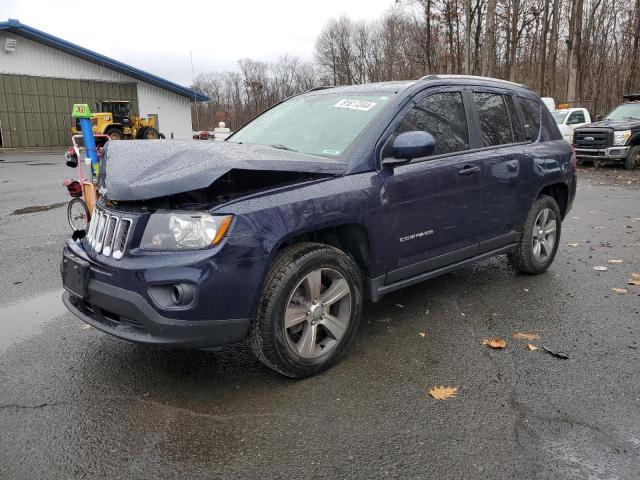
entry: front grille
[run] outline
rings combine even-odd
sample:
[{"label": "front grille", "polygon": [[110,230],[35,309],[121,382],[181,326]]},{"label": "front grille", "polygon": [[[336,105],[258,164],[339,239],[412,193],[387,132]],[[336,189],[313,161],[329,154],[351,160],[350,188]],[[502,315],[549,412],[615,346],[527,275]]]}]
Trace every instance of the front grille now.
[{"label": "front grille", "polygon": [[89,226],[86,239],[89,245],[96,254],[100,254],[107,257],[111,256],[115,259],[119,260],[123,257],[126,249],[129,232],[131,231],[132,220],[110,213],[95,208]]},{"label": "front grille", "polygon": [[591,131],[580,131],[574,133],[574,144],[576,148],[600,149],[612,146],[613,140],[613,133],[608,130],[595,130]]}]

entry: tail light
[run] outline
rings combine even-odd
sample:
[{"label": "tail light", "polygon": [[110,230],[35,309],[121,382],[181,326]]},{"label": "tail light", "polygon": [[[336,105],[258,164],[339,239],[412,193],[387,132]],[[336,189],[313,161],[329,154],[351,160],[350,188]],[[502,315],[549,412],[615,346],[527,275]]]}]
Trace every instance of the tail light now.
[{"label": "tail light", "polygon": [[577,158],[575,148],[571,143],[570,146],[572,154],[572,171],[575,175],[577,172]]}]

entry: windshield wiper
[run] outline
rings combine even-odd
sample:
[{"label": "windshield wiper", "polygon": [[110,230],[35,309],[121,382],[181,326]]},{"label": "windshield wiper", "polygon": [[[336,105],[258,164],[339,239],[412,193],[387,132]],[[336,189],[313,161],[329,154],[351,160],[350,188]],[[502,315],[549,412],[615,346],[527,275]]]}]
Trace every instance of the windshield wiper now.
[{"label": "windshield wiper", "polygon": [[289,151],[296,152],[298,151],[287,146],[280,144],[271,144],[273,145],[269,145],[274,148]]}]

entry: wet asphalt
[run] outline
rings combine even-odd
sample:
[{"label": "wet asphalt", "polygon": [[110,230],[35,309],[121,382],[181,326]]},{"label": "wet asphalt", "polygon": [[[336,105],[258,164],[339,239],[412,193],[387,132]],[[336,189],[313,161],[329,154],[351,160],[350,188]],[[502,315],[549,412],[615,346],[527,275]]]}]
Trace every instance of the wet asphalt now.
[{"label": "wet asphalt", "polygon": [[[61,247],[69,232],[63,207],[55,206],[69,199],[61,181],[75,173],[63,164],[62,154],[0,154],[0,479],[145,478],[267,478],[636,479],[640,477],[640,286],[626,285],[631,273],[640,271],[640,173],[608,168],[595,172],[589,167],[581,168],[576,202],[564,224],[557,260],[545,275],[519,276],[499,257],[395,293],[366,308],[357,344],[337,366],[316,377],[300,381],[288,380],[261,366],[244,344],[218,352],[162,350],[125,343],[84,325],[61,307],[58,265]],[[458,387],[457,397],[439,402],[426,394],[428,388],[439,385]],[[493,351],[481,343],[485,337],[504,337],[508,348]],[[528,351],[527,342],[570,356],[562,360],[540,350]],[[512,333],[538,331],[540,340],[516,340]],[[11,214],[18,209],[53,206],[50,210]],[[603,273],[592,269],[599,264],[608,268]]]}]

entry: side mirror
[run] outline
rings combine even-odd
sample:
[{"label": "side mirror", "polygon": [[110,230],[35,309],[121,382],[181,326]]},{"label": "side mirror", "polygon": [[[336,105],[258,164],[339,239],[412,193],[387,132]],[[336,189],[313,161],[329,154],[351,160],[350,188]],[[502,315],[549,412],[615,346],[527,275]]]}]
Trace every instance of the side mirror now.
[{"label": "side mirror", "polygon": [[394,140],[391,151],[392,157],[383,159],[382,166],[392,166],[408,162],[413,159],[427,156],[432,154],[435,150],[435,139],[430,133],[423,131],[412,131],[399,134]]},{"label": "side mirror", "polygon": [[595,117],[595,121],[598,122],[602,120],[602,115],[596,115]]}]

